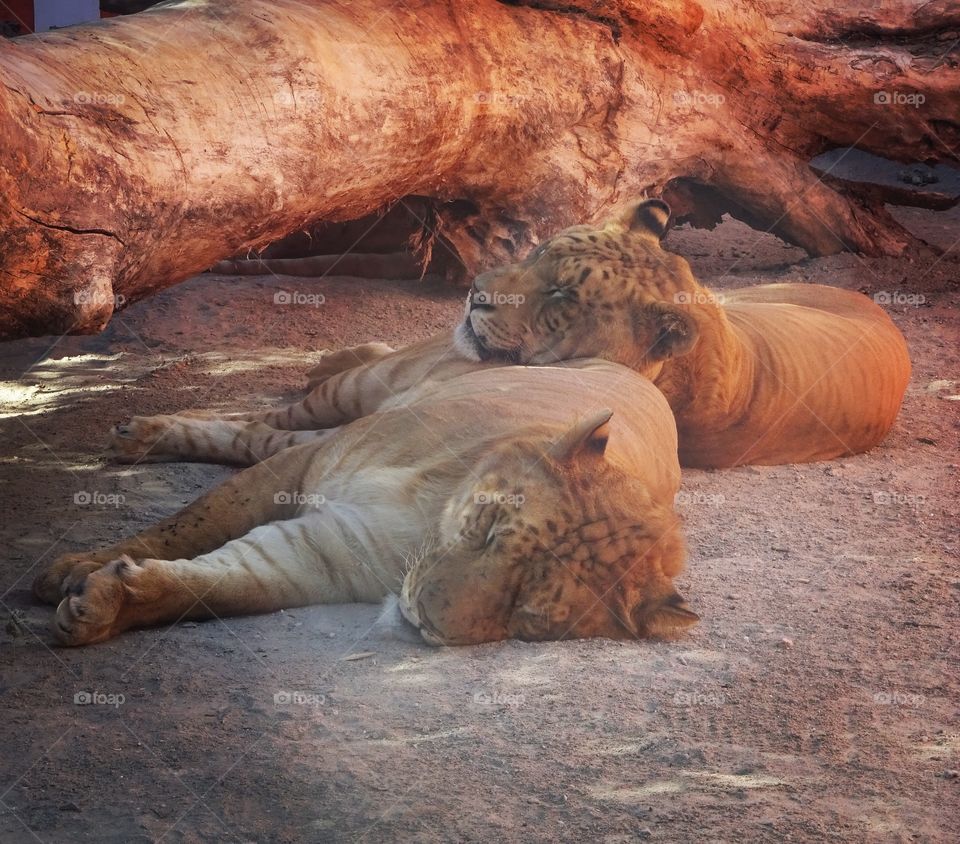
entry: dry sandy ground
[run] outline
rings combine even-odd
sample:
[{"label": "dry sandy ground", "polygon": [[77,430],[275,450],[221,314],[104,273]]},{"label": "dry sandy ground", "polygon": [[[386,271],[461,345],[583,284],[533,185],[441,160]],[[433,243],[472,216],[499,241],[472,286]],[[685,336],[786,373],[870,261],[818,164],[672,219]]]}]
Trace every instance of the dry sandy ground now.
[{"label": "dry sandy ground", "polygon": [[[668,245],[691,258],[701,277],[722,287],[775,280],[810,280],[895,295],[890,310],[911,343],[915,372],[900,420],[888,440],[873,453],[826,464],[686,473],[680,505],[689,539],[689,566],[679,585],[704,621],[677,643],[591,641],[431,650],[375,625],[376,606],[336,606],[136,632],[85,650],[56,649],[47,637],[50,609],[33,604],[27,588],[35,572],[57,554],[106,543],[173,511],[232,471],[190,463],[117,467],[100,459],[108,426],[128,416],[198,406],[249,406],[295,395],[316,350],[378,338],[399,344],[431,333],[458,318],[461,294],[433,286],[346,280],[200,278],[124,311],[101,337],[19,342],[3,347],[2,541],[0,627],[0,840],[7,841],[636,841],[957,841],[960,836],[960,579],[957,520],[960,349],[956,250],[940,260],[867,260],[847,255],[807,262],[799,252],[730,222],[716,232],[672,232]],[[960,216],[910,212],[909,225],[947,248],[960,236]],[[274,305],[280,290],[325,296],[323,305]]]}]

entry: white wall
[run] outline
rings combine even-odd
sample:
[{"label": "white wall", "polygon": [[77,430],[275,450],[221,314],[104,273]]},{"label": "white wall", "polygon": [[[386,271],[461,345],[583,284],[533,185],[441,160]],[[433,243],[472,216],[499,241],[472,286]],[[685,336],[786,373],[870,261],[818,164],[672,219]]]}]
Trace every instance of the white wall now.
[{"label": "white wall", "polygon": [[34,0],[35,22],[35,31],[40,32],[48,30],[52,27],[60,27],[100,19],[99,0]]}]

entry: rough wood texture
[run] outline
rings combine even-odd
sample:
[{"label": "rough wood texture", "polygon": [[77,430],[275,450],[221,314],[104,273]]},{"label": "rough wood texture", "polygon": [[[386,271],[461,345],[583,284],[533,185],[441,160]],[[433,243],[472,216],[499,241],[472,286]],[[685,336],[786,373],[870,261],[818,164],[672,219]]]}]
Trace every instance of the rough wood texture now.
[{"label": "rough wood texture", "polygon": [[955,52],[960,6],[947,0],[893,0],[877,4],[745,0],[504,3],[496,0],[418,0],[390,6],[374,0],[184,0],[88,26],[0,43],[0,338],[46,333],[98,331],[108,320],[119,296],[130,303],[236,254],[319,220],[352,220],[414,193],[435,203],[429,223],[459,255],[467,273],[523,255],[541,236],[568,224],[598,218],[613,204],[646,191],[665,195],[683,218],[708,226],[725,211],[819,255],[846,249],[898,255],[913,241],[869,195],[846,195],[818,180],[806,162],[826,149],[850,144],[898,160],[956,160],[960,128],[960,79]]}]

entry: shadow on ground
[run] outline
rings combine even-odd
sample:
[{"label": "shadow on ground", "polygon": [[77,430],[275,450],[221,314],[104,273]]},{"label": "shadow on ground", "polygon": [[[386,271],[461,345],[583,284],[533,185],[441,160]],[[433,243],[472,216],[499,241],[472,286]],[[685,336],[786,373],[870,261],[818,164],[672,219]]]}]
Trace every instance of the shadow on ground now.
[{"label": "shadow on ground", "polygon": [[[803,279],[893,295],[890,310],[911,344],[916,369],[900,421],[887,441],[872,453],[828,464],[687,472],[679,503],[689,539],[689,568],[678,584],[704,621],[678,643],[573,642],[430,650],[377,625],[376,606],[321,607],[131,633],[82,651],[55,648],[47,635],[50,609],[34,605],[27,589],[34,574],[57,554],[105,544],[177,509],[232,471],[194,463],[116,467],[100,459],[108,427],[128,416],[200,406],[224,408],[269,404],[297,395],[316,350],[378,339],[397,344],[428,335],[458,319],[462,294],[439,286],[335,279],[201,277],[123,311],[102,336],[24,341],[4,346],[0,374],[2,557],[0,561],[0,697],[4,710],[0,764],[0,837],[5,841],[440,841],[831,840],[952,840],[959,814],[960,578],[956,524],[960,355],[956,256],[893,260],[844,255],[811,261],[775,240],[728,221],[714,233],[674,231],[668,245],[691,258],[703,280],[722,286]],[[909,211],[906,222],[947,249],[960,234],[956,216]],[[323,305],[275,305],[277,292],[323,293]]]}]

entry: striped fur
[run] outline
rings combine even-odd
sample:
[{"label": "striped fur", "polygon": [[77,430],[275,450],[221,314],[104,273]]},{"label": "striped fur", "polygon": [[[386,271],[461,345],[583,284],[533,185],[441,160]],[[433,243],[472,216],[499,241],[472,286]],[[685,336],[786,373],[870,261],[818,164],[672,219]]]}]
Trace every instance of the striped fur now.
[{"label": "striped fur", "polygon": [[[186,459],[248,466],[289,446],[321,439],[333,429],[382,410],[403,406],[432,385],[473,371],[506,365],[506,361],[483,363],[460,356],[455,350],[449,333],[395,352],[381,344],[373,344],[326,358],[310,372],[315,386],[302,401],[280,408],[259,412],[220,413],[192,411],[166,416],[136,417],[114,429],[111,444],[113,457],[124,462],[155,462]],[[355,356],[369,361],[356,367],[348,365]]]},{"label": "striped fur", "polygon": [[[474,281],[463,322],[453,331],[391,354],[389,348],[371,344],[324,358],[310,375],[313,388],[302,402],[267,412],[225,416],[289,431],[329,428],[411,400],[423,386],[479,368],[518,363],[544,365],[587,355],[617,362],[655,380],[677,417],[682,465],[708,467],[813,461],[866,451],[882,441],[894,423],[911,373],[906,341],[883,310],[861,294],[812,284],[778,284],[717,293],[698,283],[685,260],[660,248],[669,209],[657,199],[631,206],[601,226],[573,226],[543,244],[524,261],[481,275]],[[119,432],[114,445],[121,460],[197,458],[197,451],[185,435],[201,440],[204,428],[174,426],[163,440],[139,438],[135,432]],[[211,447],[210,458],[246,464],[263,451],[263,431],[252,428],[237,439],[231,454]]]},{"label": "striped fur", "polygon": [[[436,383],[424,383],[399,406],[381,410],[332,432],[279,432],[260,423],[162,417],[166,435],[187,442],[195,426],[206,426],[209,440],[196,451],[231,453],[243,432],[258,436],[256,457],[275,452],[156,526],[102,551],[59,558],[34,584],[37,596],[58,604],[55,633],[67,645],[100,641],[131,627],[204,617],[263,612],[313,603],[378,600],[388,593],[399,594],[402,611],[430,643],[469,643],[513,637],[544,639],[592,636],[628,637],[672,634],[697,620],[671,585],[685,553],[672,501],[679,486],[675,425],[665,400],[649,381],[625,368],[602,361],[578,361],[563,367],[480,369]],[[282,437],[312,437],[301,445]]]}]

